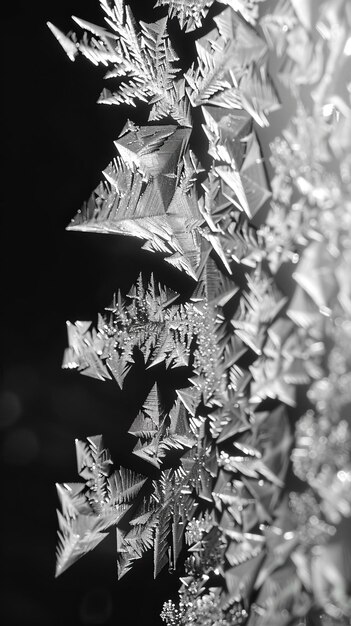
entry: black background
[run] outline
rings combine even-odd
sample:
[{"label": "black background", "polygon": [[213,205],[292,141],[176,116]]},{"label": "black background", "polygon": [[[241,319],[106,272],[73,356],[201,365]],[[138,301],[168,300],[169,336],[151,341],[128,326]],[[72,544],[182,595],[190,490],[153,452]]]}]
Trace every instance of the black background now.
[{"label": "black background", "polygon": [[[159,614],[163,601],[176,593],[177,578],[165,572],[159,580],[153,582],[151,556],[136,565],[133,572],[117,583],[113,532],[94,552],[84,557],[58,579],[54,579],[56,533],[56,482],[77,481],[74,439],[101,433],[117,462],[130,467],[131,438],[125,434],[135,414],[137,401],[151,384],[151,379],[143,378],[141,391],[130,384],[126,394],[121,395],[116,385],[61,370],[62,353],[66,345],[65,320],[92,319],[110,302],[114,290],[127,288],[142,269],[164,272],[154,255],[139,252],[140,245],[131,238],[120,238],[66,232],[64,228],[100,180],[100,173],[114,155],[113,143],[129,115],[136,123],[147,119],[145,111],[95,105],[103,86],[103,71],[81,58],[72,64],[46,26],[48,19],[64,32],[76,28],[69,16],[73,14],[99,24],[104,20],[97,0],[37,0],[33,2],[19,1],[2,6],[2,50],[3,115],[2,146],[4,154],[2,188],[2,309],[3,384],[1,395],[1,454],[2,472],[1,509],[2,569],[4,576],[1,590],[0,615],[3,625],[32,625],[114,624],[118,626],[160,624]],[[151,21],[153,1],[136,10],[137,16]],[[189,35],[187,47],[181,37],[183,58],[189,58],[195,37]],[[167,281],[182,288],[184,279],[168,269]]]}]

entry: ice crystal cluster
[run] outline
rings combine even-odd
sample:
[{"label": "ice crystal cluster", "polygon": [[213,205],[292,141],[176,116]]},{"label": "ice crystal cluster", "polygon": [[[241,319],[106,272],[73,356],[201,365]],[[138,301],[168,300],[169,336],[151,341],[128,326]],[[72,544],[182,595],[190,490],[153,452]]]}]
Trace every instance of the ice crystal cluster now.
[{"label": "ice crystal cluster", "polygon": [[[152,276],[142,274],[128,293],[116,292],[95,325],[85,321],[70,322],[63,366],[102,380],[111,379],[122,389],[138,357],[156,378],[129,430],[136,440],[134,452],[145,464],[144,476],[126,468],[115,469],[101,435],[76,442],[78,471],[82,481],[57,486],[62,508],[59,516],[58,575],[103,540],[113,526],[117,531],[118,576],[123,576],[146,551],[153,550],[155,577],[167,566],[180,575],[179,601],[165,601],[161,616],[168,626],[303,625],[315,603],[312,562],[316,549],[333,537],[337,523],[351,515],[351,439],[346,416],[351,400],[351,118],[350,98],[351,12],[348,2],[225,0],[157,0],[154,23],[137,22],[123,0],[101,0],[104,27],[73,18],[84,33],[64,35],[54,25],[48,25],[72,61],[79,54],[106,68],[106,77],[116,90],[103,89],[100,103],[150,106],[148,122],[140,126],[128,119],[115,142],[116,156],[103,173],[102,181],[67,228],[141,239],[143,248],[186,276],[191,288],[186,298]],[[184,71],[167,32],[168,21],[174,17],[186,33],[203,26],[192,61]],[[287,101],[294,106],[286,126],[270,145],[270,181],[261,152],[259,134]],[[189,385],[175,390],[173,406],[164,400],[158,379],[161,371],[187,368]],[[351,605],[328,598],[319,623],[349,623]],[[207,145],[206,160],[192,143],[195,126]],[[292,468],[302,485],[301,491],[291,491],[286,477]],[[296,400],[298,387],[308,398],[308,411],[302,415]],[[269,72],[271,62],[277,67],[274,83]],[[290,90],[281,103],[278,91]]]}]

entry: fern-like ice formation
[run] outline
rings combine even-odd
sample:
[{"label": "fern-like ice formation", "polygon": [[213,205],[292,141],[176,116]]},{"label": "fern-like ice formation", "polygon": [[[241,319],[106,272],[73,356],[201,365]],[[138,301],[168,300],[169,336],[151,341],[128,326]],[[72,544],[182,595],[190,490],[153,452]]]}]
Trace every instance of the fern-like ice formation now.
[{"label": "fern-like ice formation", "polygon": [[[169,17],[177,17],[182,30],[184,28],[187,33],[202,26],[202,21],[207,15],[210,7],[214,4],[214,0],[157,0],[156,7],[163,6],[168,6]],[[223,4],[229,5],[233,11],[237,12],[250,24],[254,26],[257,22],[259,14],[259,3],[265,0],[218,0]]]},{"label": "fern-like ice formation", "polygon": [[[167,33],[167,18],[161,17],[151,24],[136,23],[130,8],[120,0],[99,0],[105,15],[105,28],[74,18],[86,32],[80,40],[74,33],[67,36],[50,24],[51,29],[72,61],[79,53],[108,69],[106,79],[120,79],[115,91],[103,90],[100,103],[135,105],[137,100],[150,104],[149,122],[141,127],[128,120],[115,143],[117,155],[103,173],[104,179],[72,221],[68,229],[138,237],[144,248],[185,274],[192,285],[188,299],[143,273],[128,293],[117,292],[95,325],[89,321],[68,322],[68,344],[62,365],[101,380],[113,379],[121,389],[140,358],[155,379],[128,431],[137,440],[133,452],[145,466],[145,477],[123,468],[116,470],[100,435],[77,443],[78,472],[85,482],[57,486],[61,504],[57,574],[96,546],[112,526],[117,528],[118,576],[124,575],[146,550],[153,550],[155,577],[167,565],[175,571],[180,553],[188,549],[182,572],[179,603],[165,602],[161,616],[168,626],[202,626],[300,624],[314,606],[313,550],[330,539],[340,518],[350,516],[351,438],[341,412],[350,402],[350,339],[351,295],[349,283],[351,218],[350,103],[338,95],[332,75],[350,53],[351,16],[348,11],[320,8],[317,30],[328,44],[312,37],[309,4],[279,0],[273,8],[252,0],[225,0],[226,6],[209,22],[212,0],[158,0],[157,7],[168,6],[170,18],[176,16],[186,32],[205,24],[208,32],[196,41],[196,58],[183,74]],[[284,85],[291,86],[297,99],[295,118],[271,146],[272,177],[269,184],[258,135],[280,103],[268,70],[268,60],[282,58],[279,76]],[[173,404],[164,403],[158,373],[179,368],[188,372],[188,386],[175,390]],[[203,137],[208,143],[208,166],[204,172],[192,143],[193,108],[201,112]],[[298,385],[308,386],[312,408],[294,426],[292,415]],[[302,493],[290,492],[286,483],[292,448],[292,467],[307,489]],[[324,602],[324,609],[348,620],[348,606]],[[281,268],[286,267],[296,287],[282,291]],[[312,85],[313,106],[300,98],[299,85]],[[332,347],[328,357],[325,352],[326,343]]]}]

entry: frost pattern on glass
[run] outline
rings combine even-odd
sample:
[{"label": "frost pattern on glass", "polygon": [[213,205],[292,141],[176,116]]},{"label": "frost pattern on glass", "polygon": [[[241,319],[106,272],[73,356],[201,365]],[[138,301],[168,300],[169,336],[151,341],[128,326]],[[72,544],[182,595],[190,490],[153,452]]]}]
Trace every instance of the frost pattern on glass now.
[{"label": "frost pattern on glass", "polygon": [[[180,602],[165,601],[161,616],[168,626],[221,626],[242,624],[265,626],[302,623],[317,601],[324,609],[320,624],[348,623],[351,608],[343,596],[321,596],[315,584],[315,557],[335,532],[335,525],[351,514],[351,436],[344,414],[351,402],[351,239],[351,119],[350,90],[340,88],[340,75],[350,66],[351,14],[345,3],[320,4],[314,17],[311,3],[285,0],[272,3],[232,0],[211,20],[212,0],[158,0],[157,7],[168,6],[169,16],[148,24],[135,21],[131,9],[120,0],[99,0],[106,20],[103,28],[74,17],[84,33],[81,39],[72,33],[66,36],[50,23],[51,30],[72,61],[79,54],[107,69],[106,80],[120,79],[116,90],[103,90],[99,103],[135,106],[139,100],[151,106],[147,125],[127,121],[115,143],[116,156],[103,173],[102,181],[67,229],[137,237],[148,250],[186,276],[188,297],[170,290],[153,275],[142,274],[128,293],[117,292],[95,324],[89,321],[67,322],[68,342],[62,366],[101,380],[113,379],[121,389],[138,363],[154,373],[154,380],[128,430],[135,439],[134,453],[145,466],[145,476],[124,468],[115,469],[100,435],[76,442],[78,473],[84,482],[57,485],[60,500],[57,575],[93,548],[115,527],[118,573],[122,577],[147,550],[153,550],[155,577],[166,567],[175,571],[181,550],[188,549],[180,581]],[[270,145],[271,172],[268,176],[259,141],[260,132],[280,105],[278,94],[281,84],[290,89],[295,108],[286,128]],[[173,16],[187,33],[203,25],[207,32],[196,40],[196,56],[183,74],[166,27]],[[188,384],[165,399],[159,375],[179,368],[188,373]],[[297,388],[306,387],[311,408],[293,425],[289,410],[299,411]],[[290,490],[286,480],[291,468],[305,487],[301,494]],[[202,135],[208,154],[196,154],[192,128]],[[277,88],[272,82],[268,69],[271,58],[278,64]],[[285,291],[280,276],[285,267],[292,286]],[[308,88],[311,98],[304,99],[301,87]]]}]

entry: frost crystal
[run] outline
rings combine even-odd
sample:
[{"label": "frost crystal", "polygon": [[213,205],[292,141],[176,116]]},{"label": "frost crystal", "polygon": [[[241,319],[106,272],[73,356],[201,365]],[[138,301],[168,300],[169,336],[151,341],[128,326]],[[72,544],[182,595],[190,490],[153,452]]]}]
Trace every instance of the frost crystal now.
[{"label": "frost crystal", "polygon": [[[78,471],[84,482],[57,485],[60,500],[57,575],[96,546],[113,526],[117,531],[118,574],[123,577],[146,550],[153,550],[155,577],[165,568],[182,568],[179,604],[165,602],[161,616],[168,626],[226,626],[242,624],[265,626],[303,623],[318,599],[329,618],[350,619],[349,605],[321,595],[313,575],[316,550],[335,533],[335,524],[351,514],[351,439],[344,413],[350,404],[351,337],[350,240],[351,225],[350,90],[340,90],[339,70],[348,64],[351,16],[344,2],[317,6],[316,30],[312,32],[311,3],[286,0],[266,4],[253,0],[228,0],[211,22],[212,0],[157,0],[187,33],[201,26],[208,30],[196,40],[196,58],[179,63],[167,33],[168,17],[137,25],[130,8],[120,0],[99,0],[106,18],[104,28],[74,17],[84,32],[82,39],[49,26],[72,61],[79,54],[107,68],[106,80],[115,81],[116,89],[102,92],[100,103],[135,105],[139,100],[151,106],[148,122],[139,126],[128,120],[114,144],[118,153],[103,173],[104,179],[67,229],[137,237],[152,256],[186,276],[184,292],[175,293],[153,275],[141,274],[128,293],[117,292],[97,321],[67,322],[68,344],[62,366],[101,380],[113,379],[122,390],[127,376],[132,381],[137,363],[153,376],[153,383],[132,417],[129,432],[135,439],[134,453],[145,468],[143,476],[123,467],[116,470],[100,435],[76,442]],[[270,146],[271,173],[268,177],[260,145],[260,135],[281,103],[267,67],[272,59],[279,65],[277,82],[292,90],[296,108],[287,126]],[[164,379],[173,380],[174,370],[189,378],[182,388],[165,386]],[[291,492],[288,477],[292,468],[304,486],[303,493]],[[304,385],[312,408],[301,410],[297,386]],[[187,548],[185,561],[178,557]]]}]

